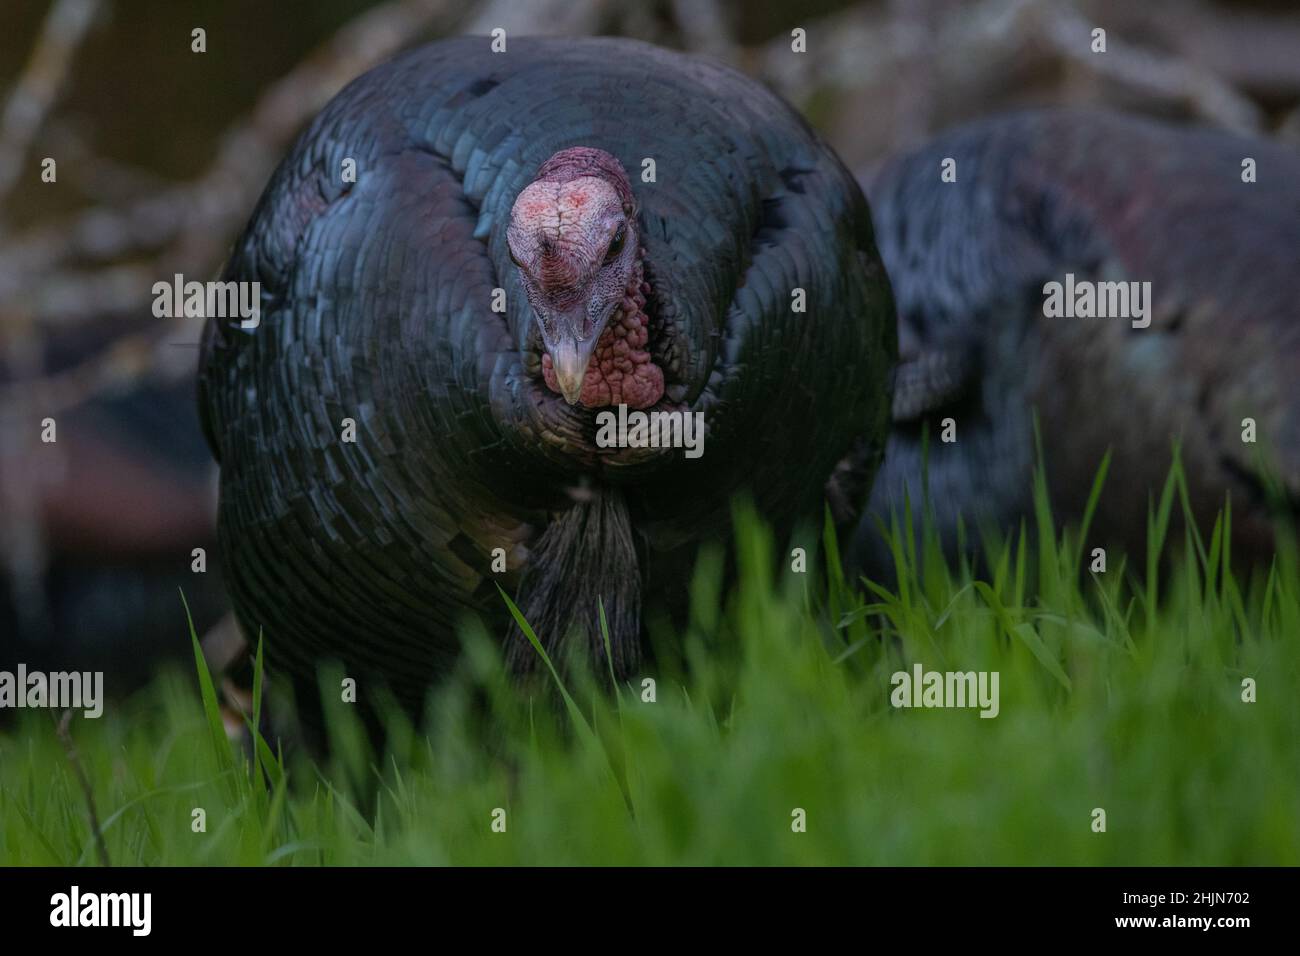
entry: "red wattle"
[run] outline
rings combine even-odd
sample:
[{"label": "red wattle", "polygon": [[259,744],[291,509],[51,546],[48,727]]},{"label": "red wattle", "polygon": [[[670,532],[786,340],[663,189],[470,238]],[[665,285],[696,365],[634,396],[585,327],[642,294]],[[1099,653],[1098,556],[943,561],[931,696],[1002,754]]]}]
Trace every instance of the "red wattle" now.
[{"label": "red wattle", "polygon": [[[653,361],[648,348],[648,317],[644,314],[645,296],[639,276],[641,270],[639,266],[631,282],[629,292],[601,334],[587,368],[579,400],[582,405],[591,408],[623,404],[632,409],[649,408],[660,400],[664,392],[663,372]],[[560,390],[549,353],[542,356],[542,373],[547,386],[558,394]]]}]

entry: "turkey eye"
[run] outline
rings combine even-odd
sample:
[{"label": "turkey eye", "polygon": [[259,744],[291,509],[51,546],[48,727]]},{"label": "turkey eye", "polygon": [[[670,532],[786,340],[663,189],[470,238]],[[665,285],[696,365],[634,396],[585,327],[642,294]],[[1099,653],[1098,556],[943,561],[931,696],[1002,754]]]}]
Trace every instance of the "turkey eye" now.
[{"label": "turkey eye", "polygon": [[607,264],[613,260],[622,250],[624,244],[626,228],[625,225],[619,227],[619,229],[611,241],[607,250],[604,261]]}]

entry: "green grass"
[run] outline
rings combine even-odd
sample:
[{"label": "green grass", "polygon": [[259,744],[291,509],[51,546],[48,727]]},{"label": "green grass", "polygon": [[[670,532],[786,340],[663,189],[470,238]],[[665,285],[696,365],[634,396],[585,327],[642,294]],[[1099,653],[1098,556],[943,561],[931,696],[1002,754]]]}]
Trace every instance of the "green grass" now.
[{"label": "green grass", "polygon": [[[562,697],[522,694],[501,678],[501,657],[486,633],[467,627],[462,668],[432,699],[426,732],[393,717],[388,754],[373,756],[349,704],[328,707],[333,756],[321,767],[258,737],[255,760],[226,743],[207,672],[165,674],[147,691],[72,726],[113,864],[1288,864],[1300,863],[1299,574],[1290,546],[1268,568],[1234,569],[1223,547],[1228,516],[1202,539],[1193,532],[1165,540],[1183,494],[1178,469],[1151,509],[1151,555],[1109,556],[1107,573],[1089,574],[1085,533],[1054,528],[1040,483],[1037,533],[992,546],[987,576],[943,565],[927,532],[919,549],[894,537],[900,585],[893,589],[844,581],[831,533],[796,538],[810,556],[808,573],[791,573],[789,554],[743,506],[738,512],[738,580],[724,592],[720,555],[706,552],[695,571],[689,626],[680,634],[653,620],[657,701],[645,703],[640,679],[613,692],[573,679]],[[98,854],[84,795],[48,714],[26,712],[20,724],[0,736],[0,864],[95,864]],[[982,720],[974,710],[894,710],[889,676],[917,662],[931,669],[999,671],[1000,715]],[[1244,677],[1257,681],[1258,702],[1242,702]],[[207,832],[191,832],[192,810],[206,810]],[[1093,809],[1106,810],[1106,833],[1092,832]],[[806,832],[791,831],[795,808],[806,811]],[[506,833],[492,831],[494,809],[505,809]]]}]

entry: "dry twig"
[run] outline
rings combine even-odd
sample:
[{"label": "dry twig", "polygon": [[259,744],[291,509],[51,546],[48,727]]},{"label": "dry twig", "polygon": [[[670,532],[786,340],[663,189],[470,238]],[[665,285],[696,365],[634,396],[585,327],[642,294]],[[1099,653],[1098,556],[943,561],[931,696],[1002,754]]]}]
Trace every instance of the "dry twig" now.
[{"label": "dry twig", "polygon": [[70,724],[73,714],[73,710],[66,710],[57,724],[57,732],[83,793],[86,802],[92,831],[101,863],[105,867],[111,866],[110,860],[100,823],[93,793],[89,780],[70,732]]},{"label": "dry twig", "polygon": [[57,0],[46,17],[38,41],[24,70],[11,90],[0,118],[0,206],[4,202],[19,175],[31,144],[54,104],[71,70],[73,58],[94,21],[100,6],[100,0]]}]

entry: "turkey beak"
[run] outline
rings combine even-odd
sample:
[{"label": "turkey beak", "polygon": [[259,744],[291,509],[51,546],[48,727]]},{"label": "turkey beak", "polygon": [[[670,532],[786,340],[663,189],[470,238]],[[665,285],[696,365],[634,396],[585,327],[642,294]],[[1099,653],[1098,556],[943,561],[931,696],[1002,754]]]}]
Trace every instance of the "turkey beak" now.
[{"label": "turkey beak", "polygon": [[572,406],[577,403],[581,393],[594,339],[586,343],[579,342],[567,336],[561,336],[549,350],[555,375],[565,400]]}]

